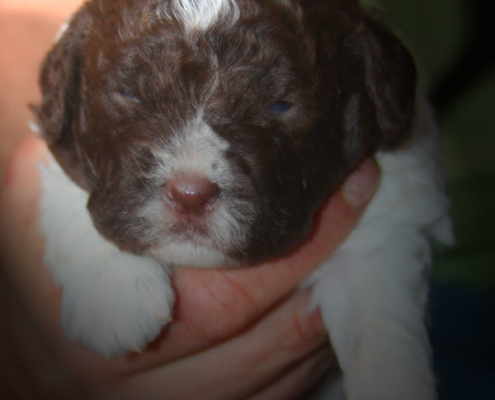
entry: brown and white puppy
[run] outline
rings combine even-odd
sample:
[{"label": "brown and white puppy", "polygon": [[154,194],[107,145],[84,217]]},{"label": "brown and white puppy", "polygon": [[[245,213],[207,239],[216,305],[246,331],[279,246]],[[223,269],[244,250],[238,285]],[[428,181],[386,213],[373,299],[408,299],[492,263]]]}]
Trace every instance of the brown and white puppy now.
[{"label": "brown and white puppy", "polygon": [[306,281],[313,286],[314,304],[320,307],[343,371],[348,399],[431,399],[435,397],[422,311],[426,300],[425,266],[430,262],[430,238],[451,241],[450,225],[434,137],[435,127],[427,111],[415,99],[415,67],[409,53],[391,33],[361,10],[354,0],[89,0],[72,18],[44,62],[40,82],[44,99],[36,111],[40,130],[56,160],[44,169],[41,226],[46,238],[46,262],[63,291],[62,322],[66,335],[109,357],[144,348],[170,319],[174,296],[168,279],[172,267],[183,265],[202,267],[244,265],[283,255],[308,235],[314,215],[322,202],[363,157],[375,152],[383,170],[382,186],[357,229],[339,251]]}]

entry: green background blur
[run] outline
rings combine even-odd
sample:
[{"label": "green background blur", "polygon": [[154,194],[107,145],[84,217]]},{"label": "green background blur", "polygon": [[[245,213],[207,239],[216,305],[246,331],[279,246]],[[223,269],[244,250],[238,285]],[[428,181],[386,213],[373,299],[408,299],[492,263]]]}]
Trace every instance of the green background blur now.
[{"label": "green background blur", "polygon": [[430,94],[436,108],[443,135],[445,161],[450,175],[450,190],[457,246],[449,249],[439,249],[433,272],[433,280],[444,283],[458,284],[484,291],[495,291],[495,243],[493,231],[495,227],[495,66],[494,58],[495,37],[491,19],[493,2],[486,0],[361,0],[364,5],[377,8],[414,54],[420,74],[420,86]]}]

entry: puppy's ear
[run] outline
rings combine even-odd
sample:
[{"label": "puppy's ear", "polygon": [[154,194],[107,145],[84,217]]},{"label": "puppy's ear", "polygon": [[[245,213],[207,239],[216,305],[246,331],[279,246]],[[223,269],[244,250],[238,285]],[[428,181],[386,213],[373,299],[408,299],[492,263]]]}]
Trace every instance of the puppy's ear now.
[{"label": "puppy's ear", "polygon": [[349,165],[353,165],[367,153],[379,149],[393,149],[402,144],[408,137],[414,113],[416,81],[416,69],[411,55],[391,31],[361,9],[357,0],[298,0],[305,14],[305,24],[316,43],[316,62],[321,72],[322,86],[328,95],[328,102],[333,108],[329,111],[340,115],[332,115],[332,122],[340,121],[340,127],[344,135],[343,150]]},{"label": "puppy's ear", "polygon": [[92,21],[84,7],[72,18],[66,29],[45,58],[42,65],[39,80],[39,84],[42,95],[42,101],[40,105],[31,107],[39,122],[42,136],[50,146],[58,145],[65,141],[70,133],[76,98],[80,84],[80,75],[81,49]]},{"label": "puppy's ear", "polygon": [[414,112],[416,84],[416,68],[412,57],[408,50],[404,47],[397,37],[373,18],[365,17],[363,30],[353,45],[364,65],[365,90],[374,107],[376,120],[380,129],[379,147],[391,149],[400,145],[409,135]]},{"label": "puppy's ear", "polygon": [[42,95],[42,103],[38,106],[30,106],[36,116],[42,137],[47,143],[52,153],[71,178],[82,187],[87,189],[91,188],[91,175],[87,166],[82,157],[73,132],[80,95],[81,77],[82,49],[93,21],[84,5],[81,10],[73,16],[66,29],[45,58],[41,68],[39,83]]}]

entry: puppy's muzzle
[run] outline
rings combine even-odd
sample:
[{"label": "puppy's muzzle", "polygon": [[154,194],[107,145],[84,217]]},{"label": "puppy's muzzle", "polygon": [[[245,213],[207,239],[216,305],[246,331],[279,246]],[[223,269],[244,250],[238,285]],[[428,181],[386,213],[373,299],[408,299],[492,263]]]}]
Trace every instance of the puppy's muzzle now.
[{"label": "puppy's muzzle", "polygon": [[169,179],[165,186],[165,194],[171,208],[176,214],[189,217],[197,217],[205,215],[213,209],[214,205],[218,198],[220,193],[220,188],[206,177],[193,175],[178,175]]}]

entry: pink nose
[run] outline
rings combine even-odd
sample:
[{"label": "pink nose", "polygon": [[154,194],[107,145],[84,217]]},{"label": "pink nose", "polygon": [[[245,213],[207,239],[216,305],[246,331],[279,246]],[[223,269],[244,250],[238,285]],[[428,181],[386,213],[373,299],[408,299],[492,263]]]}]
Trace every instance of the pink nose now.
[{"label": "pink nose", "polygon": [[205,177],[191,176],[184,176],[182,175],[170,178],[165,187],[166,195],[170,201],[175,212],[182,215],[187,215],[200,216],[206,213],[219,195],[220,190],[218,186]]}]

